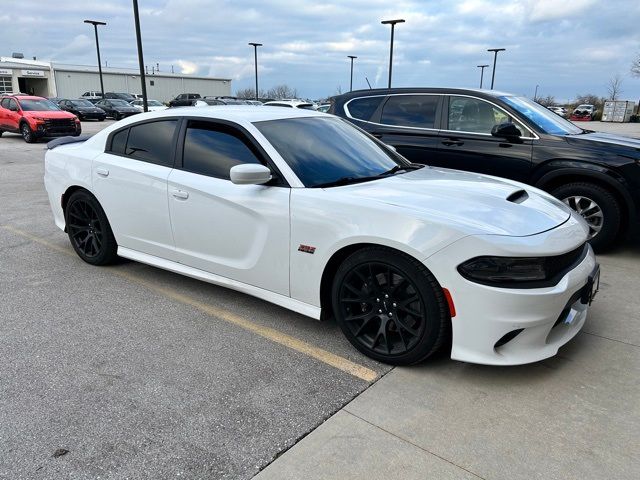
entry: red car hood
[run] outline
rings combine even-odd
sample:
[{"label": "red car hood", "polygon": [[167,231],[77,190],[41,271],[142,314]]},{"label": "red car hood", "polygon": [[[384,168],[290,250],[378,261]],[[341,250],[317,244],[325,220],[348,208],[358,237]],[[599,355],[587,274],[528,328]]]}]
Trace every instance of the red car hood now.
[{"label": "red car hood", "polygon": [[57,111],[48,110],[44,111],[23,111],[23,115],[27,117],[38,117],[50,119],[64,119],[73,118],[76,116],[70,112],[62,111]]}]

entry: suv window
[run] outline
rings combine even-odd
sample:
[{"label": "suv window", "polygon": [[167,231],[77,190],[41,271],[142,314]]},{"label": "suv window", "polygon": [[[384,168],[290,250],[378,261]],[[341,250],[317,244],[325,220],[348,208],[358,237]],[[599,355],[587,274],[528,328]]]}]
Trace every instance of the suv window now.
[{"label": "suv window", "polygon": [[2,106],[4,108],[8,108],[9,104],[9,99],[7,98],[5,98],[0,101],[0,106]]},{"label": "suv window", "polygon": [[[113,135],[111,143],[111,152],[117,154],[123,154],[134,159],[168,167],[172,167],[173,155],[174,135],[177,123],[177,120],[163,120],[134,125],[129,129],[118,132]],[[126,140],[126,147],[123,147]],[[125,133],[128,132],[128,138]]]},{"label": "suv window", "polygon": [[18,105],[15,99],[11,98],[10,98],[8,102],[8,104],[7,108],[12,110],[14,111],[18,111]]},{"label": "suv window", "polygon": [[410,127],[429,128],[434,128],[437,106],[439,98],[437,95],[393,95],[388,99],[383,108],[380,122],[384,124]]},{"label": "suv window", "polygon": [[490,134],[493,127],[498,124],[509,122],[514,123],[519,129],[523,133],[527,131],[523,126],[504,111],[485,101],[476,98],[452,96],[449,99],[448,130],[487,134]]},{"label": "suv window", "polygon": [[384,98],[385,97],[379,96],[377,97],[368,97],[355,99],[349,102],[347,106],[349,113],[353,118],[368,121],[376,110]]},{"label": "suv window", "polygon": [[262,163],[243,138],[242,134],[231,127],[200,121],[188,121],[183,152],[183,169],[195,173],[225,179],[229,179],[230,168],[236,165],[250,163],[258,164]]}]

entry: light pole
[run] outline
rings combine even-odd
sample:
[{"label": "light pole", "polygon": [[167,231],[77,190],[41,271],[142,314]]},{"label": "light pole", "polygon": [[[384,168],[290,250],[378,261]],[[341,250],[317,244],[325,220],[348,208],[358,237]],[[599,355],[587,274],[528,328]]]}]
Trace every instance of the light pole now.
[{"label": "light pole", "polygon": [[263,46],[263,44],[250,42],[251,43],[247,44],[254,47],[254,53],[255,75],[255,98],[257,101],[259,97],[258,90],[258,73],[257,52],[257,47],[262,46]]},{"label": "light pole", "polygon": [[350,74],[350,91],[352,91],[353,77],[353,69],[354,59],[358,58],[357,56],[349,55],[346,57],[350,58],[351,63]]},{"label": "light pole", "polygon": [[133,0],[134,18],[137,41],[137,47],[138,53],[141,82],[142,93],[143,99],[143,111],[146,112],[148,111],[146,84],[144,64],[141,34],[139,17],[138,4],[137,0]]},{"label": "light pole", "polygon": [[381,21],[382,24],[391,24],[390,52],[389,63],[389,69],[388,88],[391,88],[392,72],[393,55],[394,33],[395,25],[399,23],[403,23],[406,21],[403,19],[396,19],[394,20],[389,20]]},{"label": "light pole", "polygon": [[539,86],[540,85],[536,85],[534,94],[534,98],[533,101],[535,102],[537,98],[537,93]]},{"label": "light pole", "polygon": [[490,65],[486,64],[484,65],[477,65],[478,68],[481,68],[480,88],[481,89],[482,89],[483,83],[483,77],[484,69]]},{"label": "light pole", "polygon": [[84,20],[84,23],[91,24],[94,26],[97,54],[101,90],[102,98],[104,98],[104,89],[101,62],[99,45],[97,25],[106,25],[106,22],[97,21],[93,20]]},{"label": "light pole", "polygon": [[494,58],[492,76],[491,86],[491,90],[493,90],[494,86],[495,73],[496,67],[497,56],[498,52],[507,50],[504,48],[496,48],[494,49],[489,49],[486,51],[490,52],[494,52]]}]

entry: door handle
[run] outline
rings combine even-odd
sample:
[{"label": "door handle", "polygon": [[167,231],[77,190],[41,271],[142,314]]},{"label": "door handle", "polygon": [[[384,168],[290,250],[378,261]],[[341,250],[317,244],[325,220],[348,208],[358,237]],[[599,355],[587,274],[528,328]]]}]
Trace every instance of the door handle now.
[{"label": "door handle", "polygon": [[464,141],[451,139],[446,140],[442,141],[442,144],[446,146],[460,146],[464,145]]},{"label": "door handle", "polygon": [[97,168],[96,171],[97,174],[102,177],[108,177],[109,173],[109,170],[104,168]]},{"label": "door handle", "polygon": [[176,190],[178,189],[172,191],[173,198],[185,200],[188,199],[189,195],[189,193],[185,191],[179,190]]}]

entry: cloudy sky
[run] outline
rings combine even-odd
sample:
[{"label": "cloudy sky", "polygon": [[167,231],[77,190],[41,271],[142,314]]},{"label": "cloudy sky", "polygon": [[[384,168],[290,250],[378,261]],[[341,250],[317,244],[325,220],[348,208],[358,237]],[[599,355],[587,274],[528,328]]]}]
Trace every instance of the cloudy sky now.
[{"label": "cloudy sky", "polygon": [[[382,19],[402,18],[407,21],[396,28],[393,86],[430,86],[475,87],[479,86],[479,64],[492,64],[487,48],[504,47],[497,64],[496,89],[531,95],[539,84],[538,95],[553,95],[562,101],[581,93],[607,94],[607,83],[616,74],[622,75],[623,98],[637,101],[640,97],[640,79],[629,76],[630,61],[640,53],[640,1],[636,0],[427,0],[345,0],[341,2],[302,0],[139,0],[145,60],[148,65],[160,63],[160,69],[207,75],[233,79],[233,90],[253,86],[253,50],[246,42],[260,42],[259,67],[261,89],[284,83],[296,88],[301,96],[315,98],[349,90],[349,55],[357,55],[354,72],[354,88],[367,88],[366,76],[373,86],[387,86],[389,27],[379,23]],[[102,59],[111,67],[137,67],[137,58],[131,0],[2,0],[0,15],[0,56],[22,51],[26,56],[66,63],[92,65],[96,63],[93,31],[82,20],[89,18],[108,22],[100,31]]]}]

